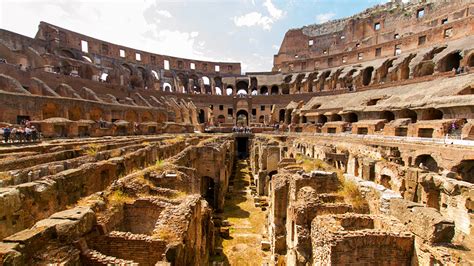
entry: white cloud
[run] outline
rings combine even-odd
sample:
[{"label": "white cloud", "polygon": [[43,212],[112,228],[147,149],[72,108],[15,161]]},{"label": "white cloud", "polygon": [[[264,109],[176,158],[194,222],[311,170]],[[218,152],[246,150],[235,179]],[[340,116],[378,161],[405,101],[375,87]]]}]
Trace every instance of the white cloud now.
[{"label": "white cloud", "polygon": [[284,15],[285,13],[281,10],[276,7],[272,2],[271,0],[265,0],[265,2],[263,4],[264,8],[265,6],[267,10],[272,18],[276,20],[281,19]]},{"label": "white cloud", "polygon": [[273,21],[272,19],[257,12],[253,12],[246,14],[239,17],[234,17],[233,20],[235,25],[239,27],[243,27],[244,26],[249,27],[256,26],[260,26],[265,30],[270,30],[272,25]]},{"label": "white cloud", "polygon": [[275,44],[271,46],[273,47],[272,48],[276,50],[279,50],[279,46]]},{"label": "white cloud", "polygon": [[272,24],[286,15],[286,12],[279,9],[272,3],[272,0],[266,0],[263,4],[270,16],[266,16],[261,13],[256,11],[237,17],[233,17],[234,24],[239,27],[248,26],[246,27],[259,26],[263,28],[263,29],[268,31],[271,30]]},{"label": "white cloud", "polygon": [[173,17],[171,13],[167,10],[157,10],[156,13],[161,16],[167,18],[171,18]]},{"label": "white cloud", "polygon": [[317,23],[323,23],[328,21],[335,17],[336,14],[331,12],[327,13],[317,14],[316,19]]}]

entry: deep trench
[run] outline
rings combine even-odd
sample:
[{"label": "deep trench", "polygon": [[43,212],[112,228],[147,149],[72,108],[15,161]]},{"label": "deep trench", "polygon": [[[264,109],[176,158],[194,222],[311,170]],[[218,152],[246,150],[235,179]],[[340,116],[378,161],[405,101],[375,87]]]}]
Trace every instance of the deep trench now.
[{"label": "deep trench", "polygon": [[223,224],[220,230],[229,231],[229,236],[221,235],[216,238],[216,245],[220,251],[216,255],[211,258],[211,262],[222,262],[226,265],[260,265],[270,262],[270,253],[261,250],[261,242],[265,230],[266,212],[266,208],[256,207],[254,198],[255,188],[252,182],[252,173],[248,159],[249,152],[249,140],[245,137],[240,137],[236,139],[236,158],[232,175],[230,179],[230,186],[229,191],[226,195],[226,199],[223,211],[220,215],[222,219]]}]

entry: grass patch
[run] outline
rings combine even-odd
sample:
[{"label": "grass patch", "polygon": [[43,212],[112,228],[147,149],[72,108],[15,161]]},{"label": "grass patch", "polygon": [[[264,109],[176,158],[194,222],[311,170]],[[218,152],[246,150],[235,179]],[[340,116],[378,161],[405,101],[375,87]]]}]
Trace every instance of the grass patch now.
[{"label": "grass patch", "polygon": [[131,203],[135,200],[127,194],[121,190],[116,190],[112,192],[108,196],[108,201],[113,205],[118,205],[126,203]]},{"label": "grass patch", "polygon": [[0,172],[0,180],[8,180],[12,178],[12,177],[9,173],[5,172]]},{"label": "grass patch", "polygon": [[358,187],[355,182],[343,179],[341,183],[341,188],[338,193],[340,196],[344,197],[345,201],[350,204],[356,209],[364,209],[368,206],[368,202],[366,200],[362,195]]},{"label": "grass patch", "polygon": [[97,154],[100,150],[100,148],[98,144],[89,144],[85,150],[85,153],[90,156],[96,156]]}]

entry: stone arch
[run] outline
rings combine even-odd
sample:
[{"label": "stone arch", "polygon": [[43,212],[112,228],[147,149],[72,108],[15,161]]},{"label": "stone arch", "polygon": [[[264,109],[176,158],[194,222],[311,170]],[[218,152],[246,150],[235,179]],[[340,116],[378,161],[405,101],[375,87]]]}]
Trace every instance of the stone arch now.
[{"label": "stone arch", "polygon": [[239,91],[245,91],[247,95],[249,92],[249,85],[247,81],[241,80],[237,82],[236,85],[237,92],[239,93]]},{"label": "stone arch", "polygon": [[338,114],[333,114],[330,116],[330,120],[333,121],[342,121],[342,117]]},{"label": "stone arch", "polygon": [[365,86],[366,86],[370,85],[372,78],[372,74],[374,70],[374,67],[371,66],[364,69],[362,73],[362,85]]},{"label": "stone arch", "polygon": [[324,115],[319,115],[317,118],[317,123],[321,124],[325,124],[328,120],[328,118]]},{"label": "stone arch", "polygon": [[229,96],[234,94],[234,89],[232,85],[227,85],[226,90],[226,95],[227,95]]},{"label": "stone arch", "polygon": [[167,82],[166,81],[163,85],[163,91],[168,92],[173,92],[173,88],[171,84]]},{"label": "stone arch", "polygon": [[133,67],[130,65],[126,63],[123,63],[122,66],[125,71],[131,76],[134,74]]},{"label": "stone arch", "polygon": [[54,103],[49,102],[49,103],[44,104],[42,110],[42,115],[43,119],[46,119],[54,117],[60,117],[60,111],[58,105]]},{"label": "stone arch", "polygon": [[225,116],[223,115],[219,115],[217,118],[217,122],[223,124],[221,123],[225,123]]},{"label": "stone arch", "polygon": [[138,122],[138,116],[136,112],[137,111],[131,110],[127,110],[125,113],[125,120],[129,122]]},{"label": "stone arch", "polygon": [[205,112],[206,113],[204,109],[200,109],[198,113],[198,122],[201,124],[206,122],[205,116]]},{"label": "stone arch", "polygon": [[246,110],[240,109],[242,110],[237,111],[236,115],[237,119],[237,125],[239,125],[248,126],[249,118],[248,112]]},{"label": "stone arch", "polygon": [[271,95],[278,95],[279,93],[279,89],[277,85],[273,85],[271,88]]},{"label": "stone arch", "polygon": [[345,118],[346,122],[348,122],[353,123],[358,121],[358,115],[356,113],[352,112],[351,113],[347,113],[345,116],[346,120]]},{"label": "stone arch", "polygon": [[73,106],[68,109],[68,119],[73,121],[77,121],[82,119],[83,117],[83,112],[81,108],[77,106]]},{"label": "stone arch", "polygon": [[417,121],[417,113],[415,111],[408,109],[403,109],[399,111],[399,118],[410,118],[412,123],[416,123]]},{"label": "stone arch", "polygon": [[212,94],[211,83],[209,77],[205,76],[204,76],[201,78],[204,86],[204,93],[207,94]]},{"label": "stone arch", "polygon": [[462,58],[462,54],[458,51],[450,53],[441,59],[440,59],[437,65],[437,70],[440,72],[446,72],[454,70],[452,69],[457,69],[460,65]]},{"label": "stone arch", "polygon": [[62,56],[73,59],[77,59],[75,55],[71,50],[67,49],[61,49],[60,54]]},{"label": "stone arch", "polygon": [[439,170],[437,161],[430,155],[428,154],[423,154],[418,156],[417,156],[415,160],[415,166],[425,170],[428,170],[434,172],[438,172],[438,170]]},{"label": "stone arch", "polygon": [[146,111],[142,113],[141,116],[141,122],[149,122],[154,121],[153,115],[150,112]]},{"label": "stone arch", "polygon": [[395,116],[393,112],[389,111],[383,111],[381,115],[381,118],[387,120],[389,122],[395,120]]},{"label": "stone arch", "polygon": [[268,87],[266,86],[262,86],[260,89],[260,94],[263,95],[268,95]]},{"label": "stone arch", "polygon": [[103,110],[97,107],[94,107],[89,110],[89,116],[91,120],[98,121],[103,117]]},{"label": "stone arch", "polygon": [[474,67],[474,53],[471,53],[471,54],[468,59],[466,63],[466,65],[470,67]]},{"label": "stone arch", "polygon": [[279,122],[284,122],[285,120],[285,109],[280,109],[279,112]]},{"label": "stone arch", "polygon": [[429,108],[422,111],[421,120],[433,120],[442,119],[443,117],[443,112],[437,109],[433,108]]},{"label": "stone arch", "polygon": [[215,95],[223,95],[222,91],[220,87],[215,87]]},{"label": "stone arch", "polygon": [[452,168],[452,171],[457,173],[460,178],[464,181],[471,183],[474,183],[474,160],[462,160],[460,163]]}]

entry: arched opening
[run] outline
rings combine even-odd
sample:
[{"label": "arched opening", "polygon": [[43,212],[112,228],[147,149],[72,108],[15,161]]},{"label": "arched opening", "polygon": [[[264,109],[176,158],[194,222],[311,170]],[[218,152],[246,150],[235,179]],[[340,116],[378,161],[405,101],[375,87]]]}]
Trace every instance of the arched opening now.
[{"label": "arched opening", "polygon": [[415,111],[407,109],[402,109],[401,111],[400,109],[399,116],[401,118],[410,118],[412,123],[416,123],[417,121],[417,113]]},{"label": "arched opening", "polygon": [[150,112],[146,111],[147,112],[143,112],[141,116],[141,122],[150,122],[154,120],[153,117],[153,116]]},{"label": "arched opening", "polygon": [[460,64],[460,62],[462,59],[460,52],[456,52],[446,55],[443,59],[442,58],[438,64],[438,71],[442,72],[446,72],[451,71],[454,69],[455,69],[459,68]]},{"label": "arched opening", "polygon": [[423,155],[419,155],[415,160],[415,166],[416,166],[421,169],[426,170],[433,172],[438,172],[438,165],[435,159],[430,155],[425,154]]},{"label": "arched opening", "polygon": [[260,89],[260,94],[263,95],[268,95],[268,88],[266,86],[262,86]]},{"label": "arched opening", "polygon": [[159,80],[159,76],[157,72],[155,70],[151,70],[152,76],[153,76],[155,80]]},{"label": "arched opening", "polygon": [[271,87],[271,95],[278,95],[279,91],[279,90],[278,86],[274,85]]},{"label": "arched opening", "polygon": [[302,116],[301,119],[301,120],[303,124],[307,123],[307,117],[306,116]]},{"label": "arched opening", "polygon": [[54,117],[60,117],[59,112],[58,106],[56,104],[52,103],[46,103],[43,107],[42,111],[43,119],[46,119]]},{"label": "arched opening", "polygon": [[429,188],[429,189],[426,194],[426,206],[429,207],[434,208],[438,210],[440,210],[440,192],[438,189],[434,188]]},{"label": "arched opening", "polygon": [[63,49],[62,51],[61,49],[60,55],[66,57],[73,59],[76,59],[75,55],[74,54],[74,53],[69,50]]},{"label": "arched opening", "polygon": [[240,126],[248,126],[248,112],[244,110],[240,110],[236,113],[237,121],[237,125]]},{"label": "arched opening", "polygon": [[382,186],[383,186],[388,189],[392,189],[390,181],[391,181],[391,177],[387,175],[381,175],[380,181]]},{"label": "arched opening", "polygon": [[222,95],[222,91],[221,88],[217,87],[215,87],[215,94],[218,95]]},{"label": "arched opening", "polygon": [[204,176],[202,179],[202,193],[207,202],[214,208],[218,207],[217,206],[217,202],[214,200],[216,199],[215,194],[216,189],[215,188],[215,183],[212,177]]},{"label": "arched opening", "polygon": [[423,110],[422,115],[422,120],[433,120],[442,119],[443,117],[443,112],[437,109],[432,108],[428,108],[430,109]]},{"label": "arched opening", "polygon": [[217,118],[217,122],[220,124],[225,123],[225,116],[223,115],[219,115]]},{"label": "arched opening", "polygon": [[340,115],[336,114],[332,114],[331,117],[331,121],[342,121],[342,117]]},{"label": "arched opening", "polygon": [[393,112],[389,111],[386,111],[382,112],[381,118],[387,120],[389,122],[394,120],[395,118],[395,116]]},{"label": "arched opening", "polygon": [[199,123],[205,123],[205,111],[202,109],[199,110],[198,119]]},{"label": "arched opening", "polygon": [[132,110],[130,110],[125,113],[125,120],[129,122],[138,122],[138,116],[136,112]]},{"label": "arched opening", "polygon": [[131,76],[133,74],[133,70],[131,66],[127,64],[123,63],[125,64],[122,64],[123,69]]},{"label": "arched opening", "polygon": [[242,89],[241,89],[237,91],[237,95],[247,95],[247,91]]},{"label": "arched opening", "polygon": [[362,83],[364,86],[368,86],[370,83],[372,78],[372,74],[374,70],[374,68],[372,67],[368,67],[364,69],[362,75]]},{"label": "arched opening", "polygon": [[91,59],[87,56],[83,56],[81,57],[85,60],[84,61],[90,62],[88,63],[93,63]]},{"label": "arched opening", "polygon": [[348,122],[353,123],[358,121],[358,117],[356,113],[348,113],[346,116],[346,122]]},{"label": "arched opening", "polygon": [[289,86],[287,85],[286,85],[282,87],[282,94],[289,94],[290,92]]},{"label": "arched opening", "polygon": [[472,54],[471,54],[467,62],[467,65],[470,67],[474,67],[474,53]]},{"label": "arched opening", "polygon": [[279,122],[284,122],[285,120],[285,109],[280,109],[279,112]]},{"label": "arched opening", "polygon": [[212,89],[210,83],[210,79],[208,77],[204,76],[203,75],[202,80],[204,85],[205,93],[206,94],[212,94]]},{"label": "arched opening", "polygon": [[172,86],[170,83],[166,82],[163,84],[163,91],[167,92],[171,92],[173,91]]},{"label": "arched opening", "polygon": [[82,115],[83,113],[79,107],[75,106],[68,109],[68,119],[73,121],[77,121],[82,119],[83,116]]},{"label": "arched opening", "polygon": [[103,111],[100,109],[96,107],[94,107],[89,110],[89,116],[91,120],[98,121],[102,118],[103,114]]},{"label": "arched opening", "polygon": [[253,89],[251,93],[251,95],[258,95],[258,93],[257,89]]},{"label": "arched opening", "polygon": [[328,120],[328,119],[327,117],[323,115],[319,115],[317,119],[317,123],[320,124],[324,125]]},{"label": "arched opening", "polygon": [[239,91],[243,91],[247,92],[244,94],[248,94],[248,82],[241,80],[242,81],[238,81],[236,85],[237,90],[237,94],[239,94]]},{"label": "arched opening", "polygon": [[227,96],[232,95],[233,95],[233,91],[234,91],[233,87],[230,85],[228,85],[226,89],[226,95],[229,95]]},{"label": "arched opening", "polygon": [[258,123],[264,123],[265,117],[264,119],[264,115],[262,115],[260,116],[258,121],[260,122]]},{"label": "arched opening", "polygon": [[470,183],[474,183],[474,160],[463,160],[456,166],[451,170],[455,172],[456,172],[462,180]]}]

